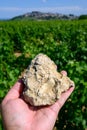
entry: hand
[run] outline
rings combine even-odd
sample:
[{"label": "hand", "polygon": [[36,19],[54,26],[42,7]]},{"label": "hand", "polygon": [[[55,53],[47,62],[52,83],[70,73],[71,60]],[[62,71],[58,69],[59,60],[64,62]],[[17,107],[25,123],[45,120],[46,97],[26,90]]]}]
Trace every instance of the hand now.
[{"label": "hand", "polygon": [[[2,102],[1,106],[1,110],[3,121],[4,126],[5,130],[52,130],[53,128],[58,115],[59,111],[64,104],[67,99],[70,95],[74,89],[73,87],[71,88],[66,92],[62,94],[60,99],[54,104],[50,106],[40,107],[34,107],[28,104],[21,98],[21,94],[24,88],[23,83],[20,81],[18,81],[11,89],[6,96]],[[67,73],[63,71],[62,73],[65,74]]]}]

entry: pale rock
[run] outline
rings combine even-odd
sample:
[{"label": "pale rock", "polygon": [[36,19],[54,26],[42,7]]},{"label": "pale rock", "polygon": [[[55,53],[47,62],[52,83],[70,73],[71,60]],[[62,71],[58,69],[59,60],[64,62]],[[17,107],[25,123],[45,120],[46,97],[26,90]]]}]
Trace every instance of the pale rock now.
[{"label": "pale rock", "polygon": [[30,103],[31,105],[35,106],[39,106],[50,105],[56,102],[60,97],[63,92],[67,91],[70,87],[74,86],[74,82],[72,80],[71,81],[69,77],[65,76],[62,74],[58,72],[57,71],[57,67],[55,63],[47,56],[43,54],[38,54],[31,62],[31,63],[26,70],[23,76],[23,80],[25,85],[25,89],[23,93],[25,101]]}]

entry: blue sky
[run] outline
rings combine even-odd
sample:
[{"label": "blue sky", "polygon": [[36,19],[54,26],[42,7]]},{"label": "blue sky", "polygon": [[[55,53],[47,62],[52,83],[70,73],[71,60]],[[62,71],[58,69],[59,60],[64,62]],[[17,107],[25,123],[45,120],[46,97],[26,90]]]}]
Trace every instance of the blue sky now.
[{"label": "blue sky", "polygon": [[11,18],[15,16],[16,16],[29,12],[34,11],[49,12],[53,12],[67,14],[73,14],[78,15],[83,14],[87,14],[87,0],[35,0],[37,1],[33,0],[12,0],[14,1],[10,0],[2,0],[0,3],[0,18]]}]

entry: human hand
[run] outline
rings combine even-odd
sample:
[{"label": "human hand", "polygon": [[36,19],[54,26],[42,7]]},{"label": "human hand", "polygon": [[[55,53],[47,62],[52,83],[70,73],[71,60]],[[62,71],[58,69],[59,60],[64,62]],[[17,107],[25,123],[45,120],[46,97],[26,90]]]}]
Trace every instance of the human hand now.
[{"label": "human hand", "polygon": [[[61,108],[74,89],[74,87],[70,88],[69,90],[62,94],[59,100],[54,104],[50,106],[40,107],[34,107],[29,104],[26,103],[23,99],[21,95],[23,91],[24,87],[22,81],[18,81],[11,89],[6,96],[2,102],[1,107],[3,122],[5,130],[52,130],[54,126],[55,122],[57,118],[57,116]],[[63,71],[62,73],[65,75],[66,75],[66,72]]]}]

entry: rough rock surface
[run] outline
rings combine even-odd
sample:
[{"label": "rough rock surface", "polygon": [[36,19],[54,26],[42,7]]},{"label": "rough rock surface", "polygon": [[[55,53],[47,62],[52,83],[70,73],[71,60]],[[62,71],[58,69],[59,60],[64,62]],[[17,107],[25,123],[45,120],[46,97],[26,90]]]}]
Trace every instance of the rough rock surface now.
[{"label": "rough rock surface", "polygon": [[61,73],[57,72],[57,67],[53,61],[47,56],[43,54],[38,54],[31,62],[31,63],[26,70],[24,74],[23,79],[25,85],[25,89],[23,93],[25,101],[29,102],[31,105],[35,106],[50,105],[56,102],[60,97],[62,92],[66,91],[68,89],[72,86],[74,86],[74,82],[68,77],[67,76],[63,76]]}]

